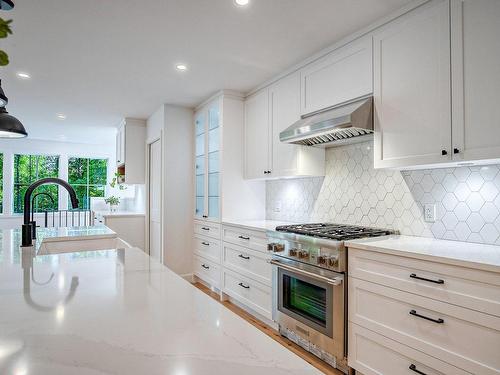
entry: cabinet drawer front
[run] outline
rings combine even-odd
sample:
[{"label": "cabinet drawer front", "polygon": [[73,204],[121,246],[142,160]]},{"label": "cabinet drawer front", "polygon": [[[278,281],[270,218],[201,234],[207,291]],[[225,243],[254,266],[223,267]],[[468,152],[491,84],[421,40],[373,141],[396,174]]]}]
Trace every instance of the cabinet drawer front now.
[{"label": "cabinet drawer front", "polygon": [[228,268],[269,286],[271,285],[272,269],[271,265],[267,262],[271,259],[271,256],[266,254],[228,243],[224,241],[223,246],[223,265]]},{"label": "cabinet drawer front", "polygon": [[216,239],[220,239],[220,236],[221,228],[220,224],[199,221],[195,221],[194,224],[194,230],[195,234],[204,236],[208,236]]},{"label": "cabinet drawer front", "polygon": [[271,293],[271,288],[231,271],[227,269],[224,269],[223,274],[223,292],[262,315],[268,319],[272,319],[271,308],[272,304]]},{"label": "cabinet drawer front", "polygon": [[194,241],[194,250],[195,254],[199,255],[208,259],[212,261],[220,264],[221,260],[221,248],[220,241],[209,237],[195,236]]},{"label": "cabinet drawer front", "polygon": [[267,238],[265,232],[261,232],[253,230],[245,229],[238,227],[227,226],[223,226],[223,232],[222,237],[223,241],[238,245],[249,248],[253,250],[259,251],[267,253]]},{"label": "cabinet drawer front", "polygon": [[349,321],[375,331],[383,335],[475,374],[500,374],[500,357],[498,353],[500,346],[500,318],[445,303],[350,277],[349,282]]},{"label": "cabinet drawer front", "polygon": [[435,299],[500,317],[500,275],[485,271],[455,266],[380,253],[349,248],[349,275],[356,278],[365,280]]},{"label": "cabinet drawer front", "polygon": [[221,271],[220,266],[204,258],[194,255],[194,274],[198,277],[203,280],[210,285],[220,289]]},{"label": "cabinet drawer front", "polygon": [[469,373],[450,365],[435,358],[401,344],[355,324],[349,323],[349,366],[361,372],[365,375],[391,375],[412,374],[417,375],[417,372],[410,370],[410,367],[427,375],[471,375]]}]

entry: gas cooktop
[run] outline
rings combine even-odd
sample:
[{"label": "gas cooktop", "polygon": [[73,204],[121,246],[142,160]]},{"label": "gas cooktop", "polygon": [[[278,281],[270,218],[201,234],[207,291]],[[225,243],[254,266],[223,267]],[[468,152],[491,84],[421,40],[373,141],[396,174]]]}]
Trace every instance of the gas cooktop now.
[{"label": "gas cooktop", "polygon": [[396,233],[393,231],[385,229],[364,227],[360,226],[329,223],[312,223],[310,224],[286,225],[276,227],[276,231],[292,233],[315,237],[343,241],[353,239],[369,237],[374,237],[387,235]]}]

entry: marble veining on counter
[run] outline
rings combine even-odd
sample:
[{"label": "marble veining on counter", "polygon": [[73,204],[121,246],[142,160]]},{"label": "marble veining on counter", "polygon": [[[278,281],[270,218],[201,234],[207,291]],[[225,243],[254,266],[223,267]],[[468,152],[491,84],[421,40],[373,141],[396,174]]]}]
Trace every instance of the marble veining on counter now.
[{"label": "marble veining on counter", "polygon": [[171,271],[137,248],[37,256],[30,262],[24,259],[28,253],[19,248],[20,231],[5,230],[0,233],[0,297],[2,309],[0,316],[0,374],[65,374],[107,374],[190,375],[195,374],[212,375],[250,375],[320,374],[316,369]]},{"label": "marble veining on counter", "polygon": [[241,227],[246,229],[262,231],[273,230],[278,226],[287,225],[298,224],[293,222],[280,221],[270,220],[228,220],[221,223],[224,225],[229,225]]},{"label": "marble veining on counter", "polygon": [[431,238],[399,235],[352,240],[346,242],[346,246],[356,248],[406,256],[445,263],[495,272],[500,272],[500,246],[493,245],[479,244],[456,241],[443,240]]}]

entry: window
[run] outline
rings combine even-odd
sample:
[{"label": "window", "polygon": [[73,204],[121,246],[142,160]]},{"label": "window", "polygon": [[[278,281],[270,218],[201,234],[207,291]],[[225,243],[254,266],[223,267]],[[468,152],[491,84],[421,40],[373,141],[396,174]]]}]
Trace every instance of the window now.
[{"label": "window", "polygon": [[[59,167],[59,156],[27,155],[20,155],[16,154],[14,157],[14,192],[13,197],[14,213],[23,213],[23,208],[24,196],[26,191],[30,184],[42,178],[51,177],[58,177]],[[58,186],[53,184],[48,185],[43,185],[37,188],[35,193],[45,193],[36,197],[32,209],[35,212],[40,212],[48,210],[58,210]]]},{"label": "window", "polygon": [[107,159],[94,159],[73,157],[68,159],[68,181],[76,191],[80,209],[90,209],[90,197],[104,197],[107,177]]},{"label": "window", "polygon": [[3,213],[3,154],[0,154],[0,213]]}]

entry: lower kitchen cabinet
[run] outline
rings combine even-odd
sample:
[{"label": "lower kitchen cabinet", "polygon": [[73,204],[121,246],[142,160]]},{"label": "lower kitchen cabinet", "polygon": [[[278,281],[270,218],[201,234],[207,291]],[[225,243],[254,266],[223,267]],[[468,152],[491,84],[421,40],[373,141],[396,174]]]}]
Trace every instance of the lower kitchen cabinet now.
[{"label": "lower kitchen cabinet", "polygon": [[482,374],[487,375],[500,374],[500,317],[499,302],[500,274],[453,264],[447,264],[444,260],[416,259],[411,256],[403,256],[349,247],[349,296],[348,301],[349,339],[349,365],[365,375],[379,374],[396,375],[405,373],[444,374]]},{"label": "lower kitchen cabinet", "polygon": [[122,215],[116,214],[111,214],[109,215],[102,215],[102,218],[98,218],[98,222],[101,222],[113,231],[117,233],[117,236],[134,247],[137,247],[143,250],[145,249],[145,214],[126,214]]},{"label": "lower kitchen cabinet", "polygon": [[264,253],[253,250],[236,245],[224,242],[223,249],[223,266],[226,268],[231,269],[243,275],[266,285],[271,285],[272,270],[269,264],[270,256]]},{"label": "lower kitchen cabinet", "polygon": [[387,375],[415,374],[436,375],[470,375],[470,373],[448,364],[432,356],[423,353],[355,324],[349,322],[349,365],[357,370],[357,374],[370,375],[378,375],[382,374]]},{"label": "lower kitchen cabinet", "polygon": [[220,265],[205,258],[194,255],[194,262],[193,266],[194,270],[193,272],[195,276],[196,276],[210,286],[220,289],[221,279],[221,270]]},{"label": "lower kitchen cabinet", "polygon": [[268,319],[272,319],[272,308],[271,287],[260,283],[228,268],[224,268],[223,275],[223,292]]}]

